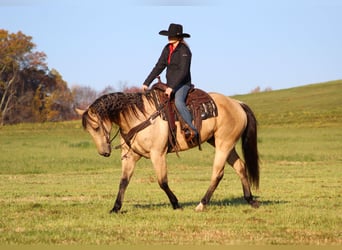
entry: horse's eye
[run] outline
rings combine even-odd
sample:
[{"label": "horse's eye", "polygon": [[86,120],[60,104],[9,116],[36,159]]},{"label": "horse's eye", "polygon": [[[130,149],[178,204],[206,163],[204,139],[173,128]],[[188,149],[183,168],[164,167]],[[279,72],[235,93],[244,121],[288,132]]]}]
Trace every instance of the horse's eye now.
[{"label": "horse's eye", "polygon": [[100,131],[100,127],[96,127],[95,129],[94,127],[95,132],[99,132]]}]

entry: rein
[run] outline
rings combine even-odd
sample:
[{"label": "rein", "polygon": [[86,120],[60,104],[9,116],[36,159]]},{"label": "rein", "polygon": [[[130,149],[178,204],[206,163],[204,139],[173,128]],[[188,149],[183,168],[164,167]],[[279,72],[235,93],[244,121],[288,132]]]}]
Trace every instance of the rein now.
[{"label": "rein", "polygon": [[112,143],[112,142],[118,135],[120,131],[120,129],[119,127],[115,134],[112,138],[112,139],[109,140],[110,143]]},{"label": "rein", "polygon": [[[146,120],[134,127],[130,129],[128,133],[126,134],[122,132],[121,128],[119,128],[113,137],[110,141],[110,144],[118,135],[120,133],[125,142],[129,147],[131,150],[131,141],[135,135],[139,132],[152,124],[152,121],[160,115],[162,110],[164,109],[169,100],[166,100],[165,102],[161,104],[155,112]],[[115,146],[114,149],[119,149],[121,148],[123,144],[122,144]]]}]

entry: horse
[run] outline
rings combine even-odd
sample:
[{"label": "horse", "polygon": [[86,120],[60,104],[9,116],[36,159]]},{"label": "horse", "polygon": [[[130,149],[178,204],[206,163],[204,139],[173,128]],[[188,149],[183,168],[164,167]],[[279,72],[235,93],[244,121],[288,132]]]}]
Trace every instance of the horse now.
[{"label": "horse", "polygon": [[[111,132],[114,123],[119,127],[120,137],[122,172],[116,199],[110,213],[118,213],[122,207],[125,192],[133,174],[136,162],[143,157],[151,160],[155,171],[160,188],[166,193],[174,210],[181,208],[177,198],[170,188],[168,182],[166,157],[169,152],[168,143],[169,124],[161,116],[149,92],[126,93],[116,92],[100,96],[86,110],[76,109],[77,113],[82,116],[82,126],[91,136],[100,155],[107,157],[111,156],[112,145]],[[214,192],[224,175],[225,163],[231,165],[241,180],[244,198],[253,208],[259,207],[259,203],[252,194],[251,187],[253,186],[257,189],[259,185],[259,160],[257,144],[257,120],[252,110],[247,104],[218,93],[208,93],[214,101],[217,107],[217,116],[202,121],[202,126],[200,132],[201,143],[207,142],[215,148],[215,153],[212,168],[212,173],[209,186],[205,194],[196,207],[194,211],[203,211],[207,207]],[[187,150],[194,146],[189,146],[179,128],[180,124],[176,120],[176,136],[180,151]],[[240,138],[245,162],[239,156],[235,147]],[[132,133],[132,129],[140,126],[140,129]],[[127,142],[127,134],[131,134]]]}]

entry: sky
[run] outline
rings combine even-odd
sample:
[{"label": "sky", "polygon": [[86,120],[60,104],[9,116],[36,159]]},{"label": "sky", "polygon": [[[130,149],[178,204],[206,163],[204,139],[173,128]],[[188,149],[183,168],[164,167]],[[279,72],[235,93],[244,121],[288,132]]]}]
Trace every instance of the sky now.
[{"label": "sky", "polygon": [[[160,30],[167,30],[170,23],[183,24],[183,32],[191,34],[191,38],[185,40],[192,50],[192,62],[191,67],[192,81],[197,87],[209,92],[217,92],[227,95],[247,94],[258,86],[262,89],[269,88],[276,90],[333,80],[342,79],[342,1],[338,0],[175,0],[128,0],[124,1],[102,0],[0,0],[0,28],[13,33],[20,31],[32,37],[32,41],[36,44],[36,51],[46,52],[48,68],[57,70],[70,87],[77,85],[88,86],[98,91],[110,86],[119,91],[124,85],[140,87],[154,66],[167,42],[167,37],[158,34]],[[166,81],[164,73],[161,80]]]}]

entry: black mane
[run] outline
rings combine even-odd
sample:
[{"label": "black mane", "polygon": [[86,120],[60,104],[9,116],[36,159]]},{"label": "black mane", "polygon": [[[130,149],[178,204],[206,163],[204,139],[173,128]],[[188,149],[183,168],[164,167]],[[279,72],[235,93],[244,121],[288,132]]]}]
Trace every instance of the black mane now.
[{"label": "black mane", "polygon": [[109,119],[113,122],[118,123],[120,114],[128,115],[132,115],[138,116],[139,111],[145,115],[145,108],[143,98],[145,95],[142,93],[127,93],[117,92],[115,93],[105,94],[97,99],[90,105],[89,110],[93,113],[97,114],[101,119]]}]

